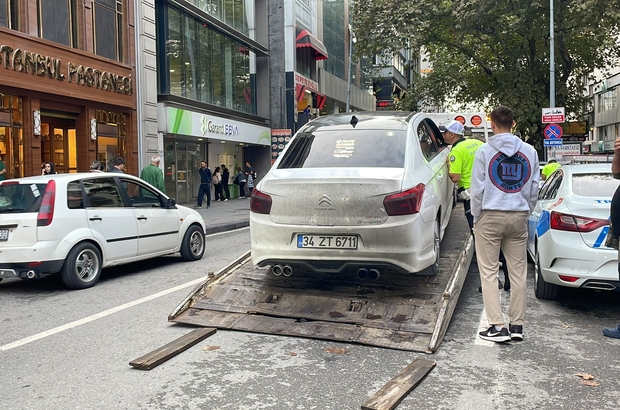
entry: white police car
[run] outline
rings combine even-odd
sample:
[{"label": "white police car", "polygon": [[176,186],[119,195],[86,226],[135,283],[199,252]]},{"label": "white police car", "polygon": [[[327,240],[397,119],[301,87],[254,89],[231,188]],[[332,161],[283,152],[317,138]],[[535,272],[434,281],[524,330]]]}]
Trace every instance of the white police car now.
[{"label": "white police car", "polygon": [[603,245],[609,229],[610,205],[612,197],[618,185],[618,180],[614,180],[611,171],[611,164],[570,164],[558,169],[546,180],[539,192],[539,200],[528,221],[528,253],[535,262],[535,296],[540,299],[557,299],[559,286],[605,290],[614,290],[620,286],[617,251]]},{"label": "white police car", "polygon": [[100,278],[102,268],[179,252],[184,260],[194,261],[202,258],[205,248],[205,223],[196,211],[179,205],[152,186],[136,177],[117,173],[87,173],[83,174],[62,174],[13,179],[0,182],[0,280],[7,278],[35,279],[47,274],[59,273],[66,286],[73,289],[81,289],[94,286]]}]

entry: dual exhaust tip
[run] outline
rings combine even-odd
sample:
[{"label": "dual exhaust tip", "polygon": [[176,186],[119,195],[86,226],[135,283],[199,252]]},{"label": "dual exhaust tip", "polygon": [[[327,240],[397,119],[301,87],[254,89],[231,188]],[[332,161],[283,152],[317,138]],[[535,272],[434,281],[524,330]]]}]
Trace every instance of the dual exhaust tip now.
[{"label": "dual exhaust tip", "polygon": [[272,269],[272,273],[276,276],[283,276],[281,275],[288,277],[292,275],[293,273],[293,268],[289,265],[273,265],[271,271]]},{"label": "dual exhaust tip", "polygon": [[357,270],[357,275],[360,280],[367,280],[376,281],[380,276],[380,271],[376,269],[373,268],[369,269],[365,268],[361,268]]},{"label": "dual exhaust tip", "polygon": [[[361,268],[357,270],[357,275],[360,280],[367,280],[376,281],[380,276],[380,270],[372,268],[370,269],[365,268]],[[272,273],[276,276],[281,276],[290,277],[293,273],[293,267],[289,265],[281,265],[273,265],[271,269]]]}]

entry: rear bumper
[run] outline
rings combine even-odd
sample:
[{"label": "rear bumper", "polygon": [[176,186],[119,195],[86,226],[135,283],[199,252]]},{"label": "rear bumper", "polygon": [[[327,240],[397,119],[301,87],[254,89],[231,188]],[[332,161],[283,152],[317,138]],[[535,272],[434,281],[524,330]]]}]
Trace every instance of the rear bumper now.
[{"label": "rear bumper", "polygon": [[34,277],[39,277],[43,274],[47,274],[58,273],[62,268],[65,260],[57,260],[55,261],[50,261],[31,263],[0,263],[0,278],[28,278],[28,276],[34,275]]},{"label": "rear bumper", "polygon": [[[581,287],[613,290],[620,280],[618,269],[618,251],[608,248],[590,248],[577,236],[565,233],[550,232],[553,233],[539,238],[540,268],[546,282],[561,286],[577,288]],[[573,282],[561,280],[559,275],[579,278]],[[597,287],[597,285],[606,283],[611,286],[602,285]]]},{"label": "rear bumper", "polygon": [[[278,264],[308,269],[319,272],[337,273],[349,269],[358,269],[362,267],[389,270],[400,273],[416,273],[430,266],[434,261],[433,242],[435,221],[424,222],[419,214],[402,217],[391,217],[384,224],[361,226],[336,226],[284,225],[272,223],[268,215],[250,212],[252,258],[255,265],[262,266]],[[330,235],[355,235],[359,236],[358,249],[354,250],[338,249],[319,249],[297,248],[297,234]]]}]

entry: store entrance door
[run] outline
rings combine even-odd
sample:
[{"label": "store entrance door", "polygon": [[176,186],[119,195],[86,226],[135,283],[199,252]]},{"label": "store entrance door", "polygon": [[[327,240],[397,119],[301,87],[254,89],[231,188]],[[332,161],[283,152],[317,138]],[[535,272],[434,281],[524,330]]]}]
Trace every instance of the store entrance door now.
[{"label": "store entrance door", "polygon": [[203,143],[180,140],[167,140],[165,146],[165,163],[166,169],[165,178],[166,192],[169,196],[174,198],[179,203],[185,203],[196,202],[196,199],[200,182],[200,178],[198,171],[201,162],[206,156]]},{"label": "store entrance door", "polygon": [[41,140],[42,144],[41,155],[41,164],[48,162],[53,163],[55,172],[60,173],[77,173],[76,139],[76,122],[75,118],[65,118],[58,116],[48,116],[42,113],[41,120]]}]

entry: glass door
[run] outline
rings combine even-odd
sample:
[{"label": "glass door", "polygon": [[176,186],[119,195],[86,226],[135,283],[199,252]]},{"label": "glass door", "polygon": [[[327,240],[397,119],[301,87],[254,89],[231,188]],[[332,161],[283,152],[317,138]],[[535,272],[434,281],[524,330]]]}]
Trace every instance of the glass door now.
[{"label": "glass door", "polygon": [[54,171],[58,173],[77,173],[76,131],[76,123],[75,119],[61,118],[42,116],[41,121],[41,141],[42,145],[41,156],[41,164],[48,162],[53,164]]},{"label": "glass door", "polygon": [[0,159],[8,172],[4,175],[6,179],[24,177],[24,156],[23,139],[22,116],[22,98],[0,94]]}]

